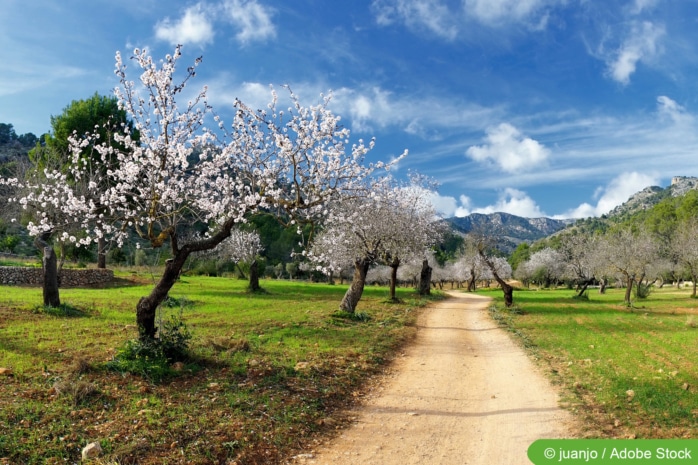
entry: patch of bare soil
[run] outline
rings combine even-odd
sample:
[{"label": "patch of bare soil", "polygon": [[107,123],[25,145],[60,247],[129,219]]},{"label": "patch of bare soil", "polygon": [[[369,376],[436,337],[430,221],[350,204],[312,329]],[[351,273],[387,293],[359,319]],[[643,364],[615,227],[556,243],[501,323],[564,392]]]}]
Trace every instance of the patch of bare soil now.
[{"label": "patch of bare soil", "polygon": [[573,437],[573,419],[568,412],[559,408],[557,393],[524,352],[489,317],[487,310],[489,299],[475,295],[451,292],[449,298],[430,307],[422,314],[416,339],[362,406],[350,413],[356,421],[339,436],[316,450],[296,456],[294,463],[322,465],[362,464],[366,465],[449,464],[471,464],[506,465],[529,464],[527,449],[534,440],[544,438]]}]

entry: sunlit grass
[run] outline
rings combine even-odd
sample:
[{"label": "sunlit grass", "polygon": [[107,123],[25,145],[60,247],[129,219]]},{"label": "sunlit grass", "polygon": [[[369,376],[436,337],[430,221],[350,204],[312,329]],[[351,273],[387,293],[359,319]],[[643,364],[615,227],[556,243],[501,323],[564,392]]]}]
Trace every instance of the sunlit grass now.
[{"label": "sunlit grass", "polygon": [[[588,300],[573,299],[574,291],[564,290],[519,291],[515,293],[516,312],[511,312],[498,305],[495,315],[513,331],[522,337],[538,358],[547,364],[554,380],[562,386],[574,410],[587,420],[590,436],[663,437],[693,437],[698,431],[698,397],[694,394],[698,386],[698,332],[694,319],[698,314],[698,301],[690,298],[690,290],[655,289],[649,298],[635,301],[630,309],[623,304],[623,290],[610,289],[605,295],[591,292]],[[492,292],[492,296],[498,299],[500,294]]]},{"label": "sunlit grass", "polygon": [[387,303],[388,289],[368,286],[357,310],[369,317],[361,322],[337,317],[338,305],[347,286],[284,281],[261,281],[265,293],[248,293],[246,281],[226,278],[183,277],[170,292],[172,303],[161,317],[179,313],[192,333],[191,358],[179,375],[156,384],[150,379],[106,370],[106,363],[126,340],[136,338],[135,310],[138,300],[149,293],[153,285],[150,273],[123,271],[116,276],[135,281],[101,289],[61,289],[61,301],[76,311],[72,317],[44,313],[40,288],[0,286],[0,365],[13,373],[0,378],[0,456],[15,464],[77,462],[81,447],[97,439],[105,451],[104,459],[119,463],[223,463],[237,458],[238,463],[273,463],[331,423],[327,418],[337,415],[336,409],[359,395],[362,383],[392,356],[393,352],[414,334],[415,309],[427,302],[416,298],[411,289],[398,289],[403,304]]}]

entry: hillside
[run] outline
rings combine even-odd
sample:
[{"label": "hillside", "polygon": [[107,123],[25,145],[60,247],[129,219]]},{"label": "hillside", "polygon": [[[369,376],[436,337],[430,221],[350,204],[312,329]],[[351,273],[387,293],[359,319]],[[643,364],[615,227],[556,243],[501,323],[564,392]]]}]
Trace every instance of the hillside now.
[{"label": "hillside", "polygon": [[606,216],[610,218],[616,218],[621,219],[634,214],[640,211],[649,209],[667,197],[677,197],[685,195],[688,191],[698,189],[698,177],[675,176],[668,187],[664,188],[657,186],[651,186],[646,188],[630,197],[627,201],[610,211]]},{"label": "hillside", "polygon": [[490,214],[472,214],[465,217],[455,217],[447,219],[455,231],[461,234],[466,234],[474,230],[479,231],[485,231],[490,235],[494,237],[498,245],[499,250],[505,253],[511,253],[520,243],[525,242],[531,243],[537,240],[547,237],[571,224],[575,220],[556,220],[548,218],[537,218],[529,219],[501,212]]}]

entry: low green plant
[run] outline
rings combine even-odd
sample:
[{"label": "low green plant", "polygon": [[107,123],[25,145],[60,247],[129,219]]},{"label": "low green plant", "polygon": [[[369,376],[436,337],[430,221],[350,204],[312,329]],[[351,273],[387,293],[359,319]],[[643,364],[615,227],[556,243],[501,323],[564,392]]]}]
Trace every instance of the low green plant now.
[{"label": "low green plant", "polygon": [[39,313],[49,315],[56,317],[83,317],[88,315],[86,312],[74,306],[64,303],[56,307],[49,305],[43,305],[34,307],[34,313]]},{"label": "low green plant", "polygon": [[170,367],[173,363],[186,361],[189,357],[189,345],[192,335],[180,316],[172,315],[168,320],[162,323],[155,339],[139,338],[126,341],[116,354],[113,359],[106,364],[107,368],[119,372],[135,374],[151,380],[155,382],[159,382],[178,373]]},{"label": "low green plant", "polygon": [[349,312],[342,310],[338,311],[331,315],[334,318],[353,321],[366,322],[370,320],[371,316],[364,312]]}]

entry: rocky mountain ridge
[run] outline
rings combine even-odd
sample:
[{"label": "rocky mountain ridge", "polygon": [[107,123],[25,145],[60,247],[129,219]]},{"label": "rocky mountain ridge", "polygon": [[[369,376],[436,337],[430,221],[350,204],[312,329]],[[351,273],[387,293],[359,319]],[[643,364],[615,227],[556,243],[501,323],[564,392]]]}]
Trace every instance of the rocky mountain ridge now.
[{"label": "rocky mountain ridge", "polygon": [[490,235],[494,237],[500,251],[510,254],[520,243],[525,242],[531,243],[539,239],[549,236],[573,223],[575,220],[557,220],[543,217],[539,218],[525,218],[506,213],[499,212],[490,214],[482,214],[476,213],[463,217],[454,217],[446,220],[457,233],[465,235],[472,231],[485,231]]},{"label": "rocky mountain ridge", "polygon": [[673,177],[669,186],[665,188],[658,186],[649,186],[631,196],[627,201],[611,210],[606,216],[609,217],[620,217],[634,213],[638,211],[648,209],[655,205],[665,198],[670,197],[678,197],[684,195],[691,190],[698,190],[698,177],[678,176]]}]

